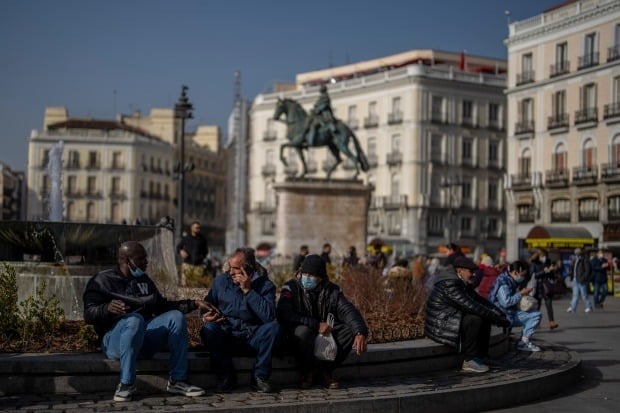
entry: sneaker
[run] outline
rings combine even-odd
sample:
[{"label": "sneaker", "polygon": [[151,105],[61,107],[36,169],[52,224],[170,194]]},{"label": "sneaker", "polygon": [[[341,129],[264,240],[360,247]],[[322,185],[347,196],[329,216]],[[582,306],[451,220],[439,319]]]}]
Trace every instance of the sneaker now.
[{"label": "sneaker", "polygon": [[572,313],[574,310],[573,311],[572,307],[568,307],[566,311],[568,313]]},{"label": "sneaker", "polygon": [[486,365],[481,363],[481,361],[475,358],[468,360],[464,360],[462,366],[461,371],[465,372],[482,373],[489,371],[489,367]]},{"label": "sneaker", "polygon": [[216,392],[219,393],[229,393],[237,387],[237,379],[235,374],[229,374],[221,381],[220,381],[216,387]]},{"label": "sneaker", "polygon": [[259,377],[253,377],[251,381],[251,385],[257,392],[262,393],[271,393],[273,390],[271,386],[268,381]]},{"label": "sneaker", "polygon": [[167,386],[167,391],[171,393],[180,394],[189,397],[196,397],[201,396],[205,394],[205,390],[197,386],[192,385],[184,381],[177,381],[169,380]]},{"label": "sneaker", "polygon": [[592,312],[592,308],[586,308],[585,311],[585,313],[589,313]]},{"label": "sneaker", "polygon": [[528,340],[527,342],[521,341],[517,344],[517,350],[521,351],[538,352],[542,349],[530,341]]},{"label": "sneaker", "polygon": [[115,392],[113,400],[117,402],[124,402],[131,401],[133,395],[137,390],[136,384],[127,384],[119,383]]},{"label": "sneaker", "polygon": [[322,372],[321,375],[324,388],[329,389],[338,389],[340,386],[338,382],[332,378],[331,374],[327,372]]}]

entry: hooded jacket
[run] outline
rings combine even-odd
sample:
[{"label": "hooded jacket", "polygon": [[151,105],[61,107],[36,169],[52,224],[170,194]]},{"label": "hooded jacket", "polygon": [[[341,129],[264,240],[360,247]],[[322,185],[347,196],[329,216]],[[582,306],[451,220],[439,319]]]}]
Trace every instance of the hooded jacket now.
[{"label": "hooded jacket", "polygon": [[333,313],[335,320],[335,325],[342,323],[346,324],[354,334],[368,335],[368,328],[359,310],[350,302],[346,299],[339,286],[324,278],[325,285],[315,291],[305,291],[297,279],[291,279],[283,286],[277,308],[278,321],[287,329],[291,330],[300,325],[304,325],[318,333],[319,323],[325,322],[329,313]]},{"label": "hooded jacket", "polygon": [[251,277],[251,290],[245,295],[238,285],[233,282],[229,272],[217,276],[210,291],[204,299],[219,308],[225,319],[221,324],[222,329],[233,336],[245,339],[251,338],[259,326],[274,321],[276,317],[275,308],[275,286],[269,279],[266,270],[259,264]]},{"label": "hooded jacket", "polygon": [[455,270],[452,266],[448,266],[436,276],[433,287],[426,304],[425,335],[434,341],[445,344],[460,350],[460,338],[461,322],[464,314],[475,314],[497,325],[506,326],[510,324],[501,310],[476,293],[471,285],[467,285],[457,275]]},{"label": "hooded jacket", "polygon": [[145,274],[140,277],[125,276],[117,267],[99,272],[88,281],[83,295],[84,309],[84,319],[87,324],[92,324],[101,339],[122,317],[109,313],[107,307],[110,301],[115,299],[123,301],[128,308],[126,312],[135,312],[141,314],[146,321],[169,310],[180,310],[183,314],[197,309],[194,300],[169,301],[161,295],[153,281]]}]

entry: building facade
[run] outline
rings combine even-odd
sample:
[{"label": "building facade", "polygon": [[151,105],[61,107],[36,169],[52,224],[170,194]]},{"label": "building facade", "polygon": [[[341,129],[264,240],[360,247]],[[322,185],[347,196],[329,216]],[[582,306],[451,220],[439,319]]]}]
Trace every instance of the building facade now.
[{"label": "building facade", "polygon": [[[47,170],[49,149],[60,140],[64,142],[62,181],[64,219],[68,221],[105,223],[158,224],[163,217],[177,218],[177,199],[178,143],[181,135],[179,120],[174,118],[174,109],[156,108],[146,117],[137,112],[114,121],[70,118],[65,107],[50,107],[46,110],[43,131],[33,131],[29,140],[28,195],[29,206],[28,217],[34,220],[48,219],[50,181]],[[196,220],[203,224],[203,231],[210,239],[211,251],[222,253],[224,249],[225,209],[225,157],[219,146],[220,135],[219,128],[211,126],[199,126],[195,132],[185,133],[185,156],[186,202],[184,226]]]},{"label": "building facade", "polygon": [[[509,25],[508,50],[508,154],[507,194],[509,198],[507,213],[507,249],[509,260],[527,256],[529,248],[543,246],[569,253],[576,246],[587,247],[605,243],[620,221],[620,89],[620,0],[576,0],[563,3],[536,16]],[[540,233],[541,227],[549,236],[547,241],[542,241],[533,233]]]},{"label": "building facade", "polygon": [[2,190],[2,196],[1,205],[2,211],[1,220],[23,220],[25,217],[25,201],[24,194],[25,184],[24,173],[20,172],[12,171],[10,167],[0,161],[0,187]]},{"label": "building facade", "polygon": [[[254,99],[250,114],[248,217],[248,244],[254,246],[264,242],[275,243],[275,213],[277,205],[273,185],[299,172],[301,165],[294,151],[285,152],[290,167],[285,168],[279,159],[280,146],[287,141],[285,124],[272,119],[278,98],[294,98],[308,111],[317,99],[320,85],[327,84],[335,115],[353,130],[366,153],[371,169],[362,178],[373,187],[367,231],[369,239],[380,238],[394,247],[397,255],[408,256],[417,253],[436,253],[439,247],[450,241],[479,248],[494,254],[502,247],[505,232],[503,186],[505,151],[504,112],[505,61],[432,50],[415,50],[369,61],[297,75],[294,90],[259,95]],[[335,159],[324,148],[307,151],[309,177],[322,178]],[[336,179],[351,178],[354,173],[354,165],[347,160],[331,177]],[[337,255],[346,251],[333,251]]]}]

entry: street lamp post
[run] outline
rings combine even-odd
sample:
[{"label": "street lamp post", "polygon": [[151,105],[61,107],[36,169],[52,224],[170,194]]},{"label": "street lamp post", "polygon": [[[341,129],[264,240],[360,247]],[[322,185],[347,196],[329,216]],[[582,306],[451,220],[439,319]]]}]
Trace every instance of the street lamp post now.
[{"label": "street lamp post", "polygon": [[193,118],[192,114],[193,106],[189,101],[187,95],[188,86],[183,85],[181,95],[178,101],[175,105],[175,117],[181,121],[180,130],[179,162],[177,166],[178,180],[178,216],[176,226],[176,236],[179,241],[181,238],[182,232],[184,225],[185,188],[185,183],[184,179],[185,171],[185,120]]}]

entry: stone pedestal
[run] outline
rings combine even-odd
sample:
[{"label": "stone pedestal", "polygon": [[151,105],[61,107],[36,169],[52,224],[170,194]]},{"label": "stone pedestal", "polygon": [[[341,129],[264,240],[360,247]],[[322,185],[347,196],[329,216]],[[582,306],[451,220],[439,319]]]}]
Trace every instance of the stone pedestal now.
[{"label": "stone pedestal", "polygon": [[301,245],[308,245],[311,253],[321,253],[322,245],[327,242],[332,245],[332,256],[336,262],[348,251],[349,246],[355,246],[359,254],[365,250],[367,230],[367,219],[371,188],[360,181],[346,180],[288,180],[273,186],[277,194],[277,218],[276,242],[279,253],[289,255],[297,254]]}]

